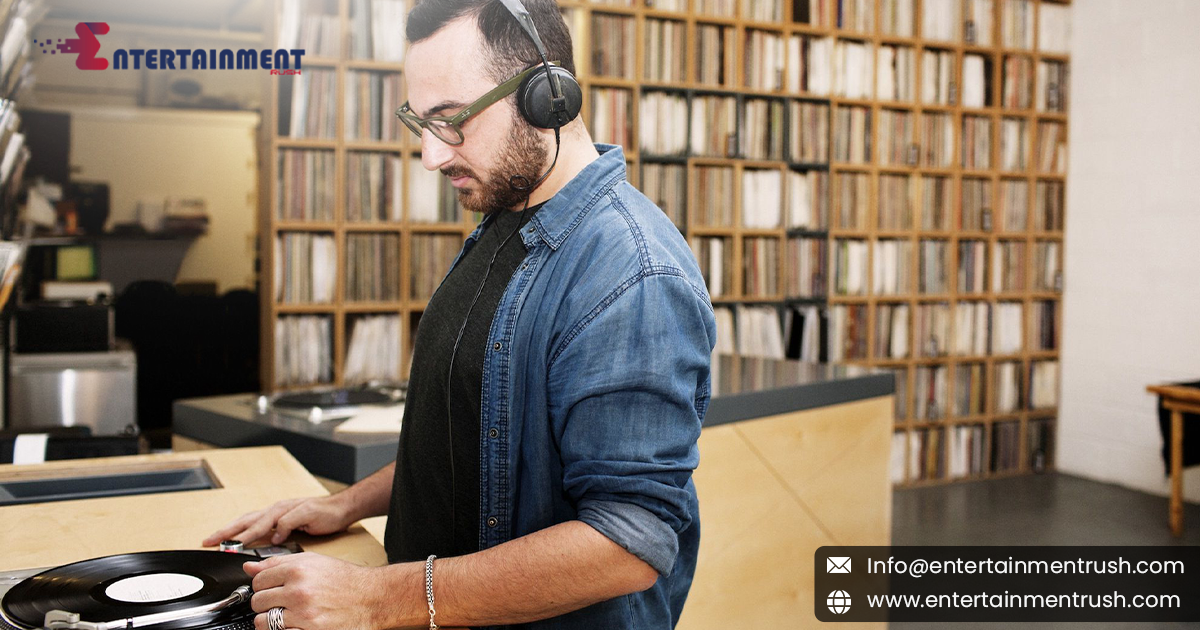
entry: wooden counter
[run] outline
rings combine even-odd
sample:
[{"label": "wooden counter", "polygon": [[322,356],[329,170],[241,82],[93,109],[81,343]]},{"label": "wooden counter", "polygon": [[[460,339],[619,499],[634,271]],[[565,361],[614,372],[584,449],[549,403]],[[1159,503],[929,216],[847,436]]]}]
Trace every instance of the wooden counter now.
[{"label": "wooden counter", "polygon": [[[700,440],[701,463],[694,476],[701,505],[701,545],[694,583],[678,627],[682,630],[727,630],[731,628],[796,628],[814,625],[814,555],[823,545],[886,545],[890,543],[891,489],[888,472],[894,398],[890,395],[704,427]],[[325,495],[328,491],[280,446],[179,452],[174,454],[49,463],[35,466],[0,466],[0,477],[48,471],[203,460],[220,484],[221,489],[17,506],[0,508],[0,570],[51,566],[104,555],[136,551],[197,548],[200,540],[228,520],[282,498]],[[330,538],[295,537],[306,549],[374,567],[387,562],[383,548],[360,524],[344,535]],[[382,517],[367,523],[382,530]],[[884,628],[882,623],[849,626]]]},{"label": "wooden counter", "polygon": [[[87,472],[137,470],[172,462],[203,462],[220,488],[215,489],[22,505],[0,508],[0,571],[53,566],[118,553],[178,549],[200,549],[201,540],[225,523],[246,512],[262,508],[281,498],[327,495],[325,488],[280,446],[63,461],[24,466],[0,465],[0,479],[39,477],[73,470]],[[358,524],[340,536],[315,538],[299,535],[292,537],[307,550],[332,556],[365,566],[379,566],[387,563],[383,547]]]},{"label": "wooden counter", "polygon": [[[894,400],[889,396],[703,428],[699,442],[701,462],[694,475],[701,509],[701,543],[694,582],[677,629],[682,630],[728,630],[732,628],[803,628],[818,625],[814,610],[814,558],[818,547],[829,545],[890,545],[892,490],[888,472]],[[839,627],[886,628],[886,623],[839,624]]]}]

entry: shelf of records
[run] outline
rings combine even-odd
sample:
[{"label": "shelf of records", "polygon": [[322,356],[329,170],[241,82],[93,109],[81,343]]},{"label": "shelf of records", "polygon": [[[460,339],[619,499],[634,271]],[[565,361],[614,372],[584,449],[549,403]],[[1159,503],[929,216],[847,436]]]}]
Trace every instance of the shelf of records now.
[{"label": "shelf of records", "polygon": [[[922,236],[949,236],[951,232],[982,237],[1030,232],[1036,235],[1059,236],[1063,229],[1064,181],[1038,179],[1032,186],[1027,179],[1003,178],[997,183],[990,178],[970,177],[957,178],[935,174],[881,173],[876,177],[869,173],[834,171],[831,189],[836,198],[832,203],[831,229],[840,234],[875,232],[879,236],[916,230]],[[872,191],[877,195],[873,221],[870,200]]]},{"label": "shelf of records", "polygon": [[[403,62],[405,50],[404,39],[395,34],[403,33],[408,9],[404,0],[329,0],[276,0],[276,39],[279,49],[304,49],[307,56],[320,59],[347,58],[357,60],[371,60],[398,64]],[[340,3],[348,4],[348,26],[343,30]]]},{"label": "shelf of records", "polygon": [[[1034,124],[1025,116],[995,115],[982,111],[978,114],[963,114],[961,126],[955,127],[953,113],[928,110],[918,114],[911,110],[892,107],[881,108],[876,117],[869,106],[836,104],[834,108],[832,122],[832,161],[835,166],[864,166],[875,164],[888,171],[910,172],[917,170],[947,173],[956,166],[967,172],[998,170],[1006,174],[1019,175],[1031,168],[1038,174],[1060,176],[1066,173],[1066,126],[1062,119],[1039,116]],[[873,121],[875,125],[876,149],[872,149]],[[992,163],[993,149],[998,147],[999,151],[996,163]],[[958,164],[953,160],[958,148]],[[768,125],[767,135],[774,133]]]},{"label": "shelf of records", "polygon": [[[1025,359],[1018,357],[987,357],[975,356],[915,364],[911,378],[907,367],[895,367],[897,378],[897,422],[902,423],[908,420],[918,423],[957,422],[977,421],[986,416],[1003,416],[1021,413],[1053,410],[1057,405],[1059,373],[1057,358]],[[911,379],[913,392],[906,398],[907,384]]]},{"label": "shelf of records", "polygon": [[[829,101],[820,99],[778,98],[762,97],[731,92],[645,87],[639,89],[593,86],[588,89],[589,116],[587,126],[595,141],[637,148],[636,156],[644,159],[702,157],[781,161],[802,165],[825,164],[829,162]],[[635,119],[642,122],[635,135]],[[746,130],[762,130],[752,134]]]},{"label": "shelf of records", "polygon": [[[956,249],[946,239],[833,240],[832,253],[826,236],[751,236],[694,236],[692,246],[720,314],[722,348],[748,355],[787,356],[827,361],[977,359],[1030,352],[1051,354],[1057,351],[1061,282],[1059,241],[958,240]],[[462,232],[422,233],[279,231],[275,239],[275,300],[281,312],[332,311],[338,294],[339,304],[416,309],[429,297],[461,245]],[[834,302],[822,318],[824,333],[806,343],[783,334],[791,328],[778,320],[779,303],[824,302],[827,298]],[[407,278],[401,278],[402,243],[407,251]],[[344,262],[340,277],[336,272],[339,240]],[[741,265],[733,265],[735,243],[740,249]],[[762,306],[736,304],[756,300],[773,304]],[[739,311],[735,328],[730,305]],[[762,316],[774,312],[776,320]]]},{"label": "shelf of records", "polygon": [[[1005,54],[1036,55],[1056,60],[1069,52],[1070,34],[1069,4],[1029,0],[926,0],[918,14],[915,0],[882,0],[877,20],[874,0],[749,0],[739,3],[728,0],[699,0],[689,9],[683,0],[647,0],[644,11],[635,0],[586,2],[568,0],[562,3],[564,16],[576,39],[586,30],[589,47],[576,63],[587,62],[589,76],[634,79],[641,83],[682,84],[838,95],[850,98],[869,98],[875,66],[888,70],[875,87],[879,97],[911,101],[915,63],[924,64],[925,76],[945,79],[950,75],[937,57],[916,60],[916,47],[966,52],[980,60],[997,49]],[[973,60],[969,71],[963,71],[963,92],[984,93],[988,84]],[[885,44],[872,51],[876,32]]]},{"label": "shelf of records", "polygon": [[[879,110],[877,118],[870,106],[807,100],[643,87],[635,100],[633,88],[591,87],[589,127],[595,141],[631,147],[630,158],[670,162],[688,158],[716,158],[784,162],[799,168],[826,166],[830,163],[861,166],[874,163],[894,169],[946,170],[954,166],[956,148],[960,149],[958,166],[969,172],[994,169],[1016,174],[1031,168],[1038,173],[1061,176],[1066,170],[1066,124],[1060,117],[994,114],[984,110],[964,115],[956,128],[952,111],[917,111],[889,106]],[[873,122],[877,127],[878,151],[872,151]],[[992,165],[993,147],[999,148],[997,163]]]},{"label": "shelf of records", "polygon": [[[998,426],[1027,413],[1032,418],[1053,413],[1057,405],[1058,367],[1056,359],[989,358],[974,356],[896,369],[896,416],[901,427],[911,421],[913,429],[905,434],[926,434],[930,431],[960,432],[965,427]],[[404,378],[401,359],[412,351],[407,341],[414,337],[421,313],[351,313],[285,314],[275,319],[275,386],[281,387],[332,383],[335,359],[342,355],[342,382],[355,385],[370,380]],[[825,306],[794,304],[790,305],[744,305],[715,307],[719,339],[714,352],[820,361],[832,359],[834,345],[841,342],[834,331],[838,325]],[[345,318],[346,351],[335,354],[334,318]],[[908,480],[944,478],[948,464],[943,460],[928,473],[912,474]],[[1002,467],[992,455],[993,473],[1016,468],[1015,452],[1004,457]],[[972,467],[953,476],[982,473],[982,457],[977,450]],[[905,396],[911,379],[913,394]]]},{"label": "shelf of records", "polygon": [[[336,205],[341,200],[346,223],[461,223],[463,216],[447,181],[438,172],[425,170],[418,157],[384,152],[346,151],[344,170],[346,183],[343,199],[338,200],[335,184],[338,165],[334,150],[282,149],[277,152],[275,221],[289,226],[308,223],[316,227],[334,222]],[[690,218],[692,225],[703,227],[734,227],[736,214],[740,227],[758,229],[823,230],[829,227],[830,203],[829,175],[826,171],[765,165],[757,167],[723,163],[708,163],[698,159],[683,163],[661,163],[645,160],[640,165],[641,188],[683,229],[687,226],[686,210],[689,193],[695,201]],[[866,197],[856,201],[847,192],[842,201],[843,205],[866,204]]]},{"label": "shelf of records", "polygon": [[3,197],[14,197],[26,167],[32,156],[25,140],[25,135],[20,131],[21,119],[14,101],[0,98],[0,190]]},{"label": "shelf of records", "polygon": [[[944,394],[949,365],[954,367],[959,388],[956,406],[950,408],[950,399],[941,394],[933,398],[939,403],[898,411],[897,417],[934,420],[950,416],[963,417],[985,413],[983,400],[966,395],[969,391],[979,395],[982,389],[962,388],[965,382],[981,388],[984,382],[982,370],[985,363],[996,366],[992,406],[986,413],[1006,413],[1024,408],[1037,409],[1056,405],[1058,302],[1036,302],[1026,320],[1022,303],[1000,304],[994,310],[989,303],[930,304],[913,307],[906,304],[879,306],[874,322],[868,322],[866,305],[825,305],[814,299],[779,302],[715,304],[718,336],[716,352],[824,362],[866,362],[889,367],[916,366],[919,392],[928,383]],[[1028,357],[1032,363],[1033,382],[1041,386],[1021,387],[1018,366]],[[874,353],[867,350],[873,339]]]},{"label": "shelf of records", "polygon": [[278,76],[278,122],[277,137],[284,139],[308,139],[333,141],[337,136],[339,108],[343,126],[343,139],[349,141],[371,141],[397,143],[407,138],[401,132],[401,123],[393,114],[402,103],[402,80],[399,72],[356,69],[345,69],[339,99],[338,80],[339,69],[319,66],[304,69],[303,74]]},{"label": "shelf of records", "polygon": [[1060,240],[1035,240],[1031,245],[1023,237],[1018,240],[946,239],[922,238],[918,240],[895,238],[868,240],[834,238],[830,267],[832,271],[831,296],[865,296],[869,293],[873,296],[916,296],[926,299],[939,299],[954,288],[959,297],[999,297],[1031,291],[1037,295],[1054,295],[1062,292],[1061,245]]},{"label": "shelf of records", "polygon": [[1037,299],[1054,300],[1062,293],[1061,242],[1057,240],[1039,240],[1029,243],[1024,240],[940,239],[833,239],[832,245],[823,237],[732,236],[699,235],[690,241],[713,301],[748,299],[772,299],[822,297],[849,302],[871,299],[882,303],[905,300],[932,302],[950,300],[1000,300],[999,312],[1004,312],[1004,300],[1022,300],[1027,294]]},{"label": "shelf of records", "polygon": [[[40,0],[8,0],[0,4],[0,101],[7,103],[16,100],[18,93],[32,84],[35,79],[31,57],[36,50],[32,47],[31,36],[34,30],[49,11],[48,4]],[[39,43],[39,48],[51,46],[47,39]]]},{"label": "shelf of records", "polygon": [[[414,233],[406,235],[395,233],[349,232],[340,237],[331,233],[311,232],[279,232],[274,241],[274,302],[280,310],[331,309],[334,304],[399,305],[402,300],[417,303],[428,300],[462,246],[464,235],[460,233]],[[407,242],[407,261],[401,261],[402,241]],[[401,279],[402,263],[407,263],[408,277]],[[339,256],[339,239],[343,265],[336,264]]]},{"label": "shelf of records", "polygon": [[892,481],[897,484],[918,484],[1046,471],[1054,468],[1054,442],[1056,418],[1051,414],[1044,417],[1030,418],[1023,422],[1018,419],[980,423],[971,423],[903,430],[894,433],[890,468]]},{"label": "shelf of records", "polygon": [[[588,89],[589,129],[596,141],[637,148],[630,157],[655,158],[708,157],[782,161],[798,164],[824,164],[832,161],[847,164],[870,164],[872,125],[878,126],[879,165],[939,168],[951,167],[956,143],[953,113],[935,108],[954,104],[954,83],[934,83],[921,90],[922,103],[936,109],[917,112],[900,104],[912,102],[913,87],[887,80],[876,93],[885,104],[874,121],[871,106],[830,102],[826,100],[664,87],[610,87],[594,85]],[[1065,125],[1060,116],[1066,69],[1061,62],[1040,62],[1036,82],[1023,56],[1006,59],[1001,103],[991,103],[987,62],[977,55],[965,55],[963,105],[967,110],[958,129],[962,169],[989,170],[993,143],[1000,144],[1000,162],[995,166],[1007,171],[1023,171],[1030,160],[1040,173],[1065,173]],[[301,75],[281,76],[277,134],[283,145],[288,141],[333,142],[337,135],[340,102],[344,140],[398,144],[407,139],[393,113],[402,102],[400,73],[362,70],[346,70],[340,100],[336,68],[314,68]],[[870,93],[852,85],[855,91],[835,95],[850,99],[870,99]],[[932,82],[945,71],[947,82],[954,71],[945,67],[932,75],[928,69],[922,76]],[[933,57],[945,53],[924,52],[934,66],[946,65]],[[1038,104],[1035,122],[1028,117],[1032,99]],[[893,94],[898,104],[886,104]]]},{"label": "shelf of records", "polygon": [[[465,218],[449,181],[438,172],[425,170],[417,153],[404,159],[403,154],[373,151],[346,151],[344,161],[344,196],[338,200],[336,187],[338,162],[335,150],[279,149],[277,153],[274,219],[279,224],[302,227],[306,223],[318,229],[335,221],[336,208],[344,208],[343,218],[346,224],[398,223],[461,223]],[[465,217],[474,221],[478,217]]]},{"label": "shelf of records", "polygon": [[[278,388],[299,387],[333,383],[335,358],[333,326],[335,314],[322,315],[283,315],[276,318],[274,325],[274,386]],[[397,314],[345,314],[347,343],[342,368],[342,381],[347,385],[356,385],[374,381],[402,381],[402,349],[401,316]]]}]

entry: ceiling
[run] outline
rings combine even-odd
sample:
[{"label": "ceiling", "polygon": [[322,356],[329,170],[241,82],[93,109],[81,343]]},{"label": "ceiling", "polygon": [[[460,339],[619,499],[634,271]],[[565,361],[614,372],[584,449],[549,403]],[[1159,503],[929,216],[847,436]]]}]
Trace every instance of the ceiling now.
[{"label": "ceiling", "polygon": [[123,24],[185,28],[203,30],[249,32],[261,32],[265,29],[267,0],[46,0],[45,5],[48,10],[47,18],[68,21],[102,21]]}]

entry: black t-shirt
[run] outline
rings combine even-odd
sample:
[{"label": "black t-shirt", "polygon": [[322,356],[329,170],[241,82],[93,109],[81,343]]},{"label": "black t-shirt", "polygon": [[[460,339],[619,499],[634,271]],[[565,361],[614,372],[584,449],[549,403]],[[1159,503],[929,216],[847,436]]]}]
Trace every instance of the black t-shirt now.
[{"label": "black t-shirt", "polygon": [[[430,299],[417,328],[407,400],[400,434],[391,501],[385,535],[385,546],[390,563],[424,560],[432,553],[444,558],[478,552],[480,487],[479,464],[482,372],[485,349],[493,317],[509,281],[527,253],[519,234],[514,233],[538,211],[540,204],[522,212],[504,211],[493,218],[471,250],[466,254]],[[461,328],[463,334],[456,353],[453,346]],[[453,373],[448,377],[453,353]]]}]

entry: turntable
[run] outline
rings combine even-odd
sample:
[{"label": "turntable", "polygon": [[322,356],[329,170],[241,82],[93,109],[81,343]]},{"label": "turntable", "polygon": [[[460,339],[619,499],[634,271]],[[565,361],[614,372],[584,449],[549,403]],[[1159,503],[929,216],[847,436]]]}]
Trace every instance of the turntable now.
[{"label": "turntable", "polygon": [[242,563],[300,550],[293,545],[287,547],[272,547],[240,553],[195,550],[130,553],[85,560],[45,570],[37,569],[0,574],[0,629],[7,630],[116,630],[120,628],[146,628],[152,630],[253,630],[254,612],[250,609],[251,579],[242,569]]},{"label": "turntable", "polygon": [[302,391],[287,392],[274,395],[259,395],[255,401],[258,413],[263,414],[273,411],[284,415],[306,419],[315,424],[354,416],[365,406],[392,405],[405,401],[407,383],[395,384],[380,384],[372,383],[365,386],[350,388],[320,388]]}]

